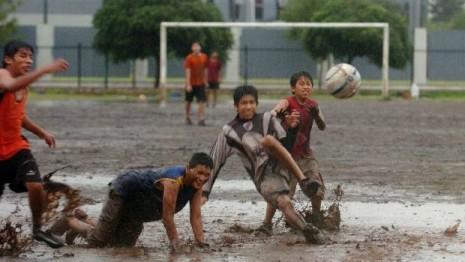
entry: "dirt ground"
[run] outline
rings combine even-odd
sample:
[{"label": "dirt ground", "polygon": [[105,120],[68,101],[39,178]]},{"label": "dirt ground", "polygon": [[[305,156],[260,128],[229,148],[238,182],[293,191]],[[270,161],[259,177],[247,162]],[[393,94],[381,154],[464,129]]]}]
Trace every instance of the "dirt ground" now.
[{"label": "dirt ground", "polygon": [[[332,197],[331,190],[341,183],[345,193],[341,204],[342,226],[339,232],[326,234],[332,239],[327,244],[318,246],[305,244],[303,236],[290,232],[279,220],[280,214],[275,217],[277,222],[272,237],[257,236],[248,230],[259,226],[264,214],[265,204],[253,187],[237,157],[232,157],[223,169],[209,201],[203,209],[206,237],[211,245],[207,250],[190,249],[179,255],[170,255],[164,229],[160,222],[147,223],[136,249],[87,249],[80,244],[55,250],[36,242],[17,259],[79,261],[121,261],[129,259],[180,261],[438,261],[461,261],[465,255],[465,234],[461,226],[454,236],[446,236],[443,231],[449,226],[465,219],[465,102],[424,100],[416,101],[339,100],[325,99],[319,103],[329,125],[324,132],[316,130],[312,133],[312,142],[328,189],[327,207]],[[185,126],[182,103],[172,103],[163,109],[149,102],[49,101],[30,101],[28,108],[30,117],[56,135],[58,148],[49,150],[43,142],[29,135],[33,151],[43,173],[67,165],[72,166],[55,175],[55,179],[79,188],[84,196],[91,199],[83,208],[93,216],[97,216],[106,192],[106,184],[122,170],[130,168],[184,164],[195,151],[208,151],[221,127],[235,115],[231,102],[207,110],[207,127]],[[25,195],[14,194],[7,190],[0,203],[0,218],[6,218],[14,211],[13,219],[28,223],[30,217]],[[192,239],[187,211],[176,215],[176,221],[183,239]],[[276,101],[261,101],[259,111],[270,109]],[[297,206],[304,202],[304,197],[299,192]]]}]

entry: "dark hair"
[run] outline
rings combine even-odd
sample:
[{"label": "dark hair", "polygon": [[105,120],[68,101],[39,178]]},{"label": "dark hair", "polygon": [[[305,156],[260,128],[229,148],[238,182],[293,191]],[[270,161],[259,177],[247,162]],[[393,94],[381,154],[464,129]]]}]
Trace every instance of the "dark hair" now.
[{"label": "dark hair", "polygon": [[189,167],[192,168],[198,165],[204,165],[210,168],[210,169],[213,168],[213,161],[211,157],[207,154],[202,152],[196,152],[198,153],[194,153],[189,161]]},{"label": "dark hair", "polygon": [[313,87],[313,79],[309,72],[304,71],[300,71],[300,72],[295,73],[291,76],[290,81],[290,83],[291,87],[295,87],[297,83],[297,82],[301,77],[305,77],[309,79]]},{"label": "dark hair", "polygon": [[233,95],[234,103],[236,105],[238,105],[241,98],[245,96],[246,95],[252,95],[255,99],[255,100],[258,105],[258,94],[257,90],[254,86],[248,85],[243,85],[235,88]]},{"label": "dark hair", "polygon": [[4,46],[2,63],[2,67],[4,68],[7,66],[4,60],[7,57],[13,58],[16,53],[17,53],[19,49],[23,48],[28,49],[32,52],[34,53],[34,48],[30,44],[23,41],[17,40],[11,40]]}]

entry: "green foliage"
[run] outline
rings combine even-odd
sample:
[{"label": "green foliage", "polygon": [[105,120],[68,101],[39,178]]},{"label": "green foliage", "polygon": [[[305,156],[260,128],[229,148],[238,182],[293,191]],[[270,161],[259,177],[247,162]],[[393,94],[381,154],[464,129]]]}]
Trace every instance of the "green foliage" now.
[{"label": "green foliage", "polygon": [[3,42],[7,40],[11,37],[11,34],[15,32],[16,28],[16,20],[13,18],[9,18],[8,16],[15,11],[18,4],[18,0],[0,0],[0,41]]},{"label": "green foliage", "polygon": [[[93,22],[97,32],[94,39],[94,45],[100,52],[109,54],[114,61],[124,61],[141,58],[154,57],[158,60],[159,53],[160,21],[222,21],[222,17],[218,9],[211,3],[204,3],[198,0],[104,0],[102,7],[96,14]],[[192,41],[200,41],[205,52],[214,49],[219,50],[221,56],[225,59],[227,50],[233,45],[232,36],[229,29],[207,28],[203,29],[193,28],[181,29],[168,29],[168,52],[177,57],[183,57],[189,53]]]},{"label": "green foliage", "polygon": [[461,11],[463,11],[463,6],[465,2],[465,0],[435,0],[430,3],[430,10],[432,17],[432,21],[435,22],[447,22]]},{"label": "green foliage", "polygon": [[462,11],[462,12],[456,14],[447,25],[447,29],[458,30],[465,30],[465,12]]},{"label": "green foliage", "polygon": [[[390,66],[396,68],[403,68],[409,60],[411,53],[411,46],[408,39],[407,32],[407,22],[405,17],[396,12],[391,11],[384,6],[373,1],[365,0],[328,0],[324,1],[308,0],[291,0],[283,13],[282,18],[287,21],[337,22],[387,22],[390,26]],[[368,57],[369,60],[379,66],[382,66],[382,32],[378,29],[303,29],[292,33],[293,38],[298,38],[302,40],[305,48],[310,54],[314,58],[318,60],[324,59],[331,54],[336,58],[350,63],[356,57]],[[312,4],[318,7],[313,10],[309,9]]]}]

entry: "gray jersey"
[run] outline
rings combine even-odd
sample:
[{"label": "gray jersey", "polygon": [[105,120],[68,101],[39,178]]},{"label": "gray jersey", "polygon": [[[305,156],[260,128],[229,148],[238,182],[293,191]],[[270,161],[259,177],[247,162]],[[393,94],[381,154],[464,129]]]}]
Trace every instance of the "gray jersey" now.
[{"label": "gray jersey", "polygon": [[207,183],[203,186],[203,190],[208,196],[221,169],[226,162],[227,158],[234,153],[238,154],[247,172],[256,185],[258,180],[259,181],[264,172],[265,168],[270,161],[274,162],[266,152],[261,144],[262,139],[266,135],[271,135],[279,140],[286,137],[286,133],[279,121],[268,112],[264,113],[256,114],[251,121],[242,121],[237,117],[232,121],[223,127],[223,129],[218,136],[211,150],[210,155],[213,161],[212,175]]}]

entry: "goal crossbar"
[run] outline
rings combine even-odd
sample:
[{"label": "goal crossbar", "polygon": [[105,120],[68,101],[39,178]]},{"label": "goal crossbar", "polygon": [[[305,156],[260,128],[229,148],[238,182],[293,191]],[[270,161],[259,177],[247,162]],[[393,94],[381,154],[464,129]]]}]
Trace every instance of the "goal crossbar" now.
[{"label": "goal crossbar", "polygon": [[309,22],[161,22],[160,29],[160,85],[162,89],[162,106],[166,101],[167,63],[167,29],[176,27],[191,28],[221,27],[228,28],[379,28],[383,30],[382,65],[382,81],[383,83],[382,94],[385,98],[389,96],[389,23],[355,22],[325,22],[321,23]]}]

